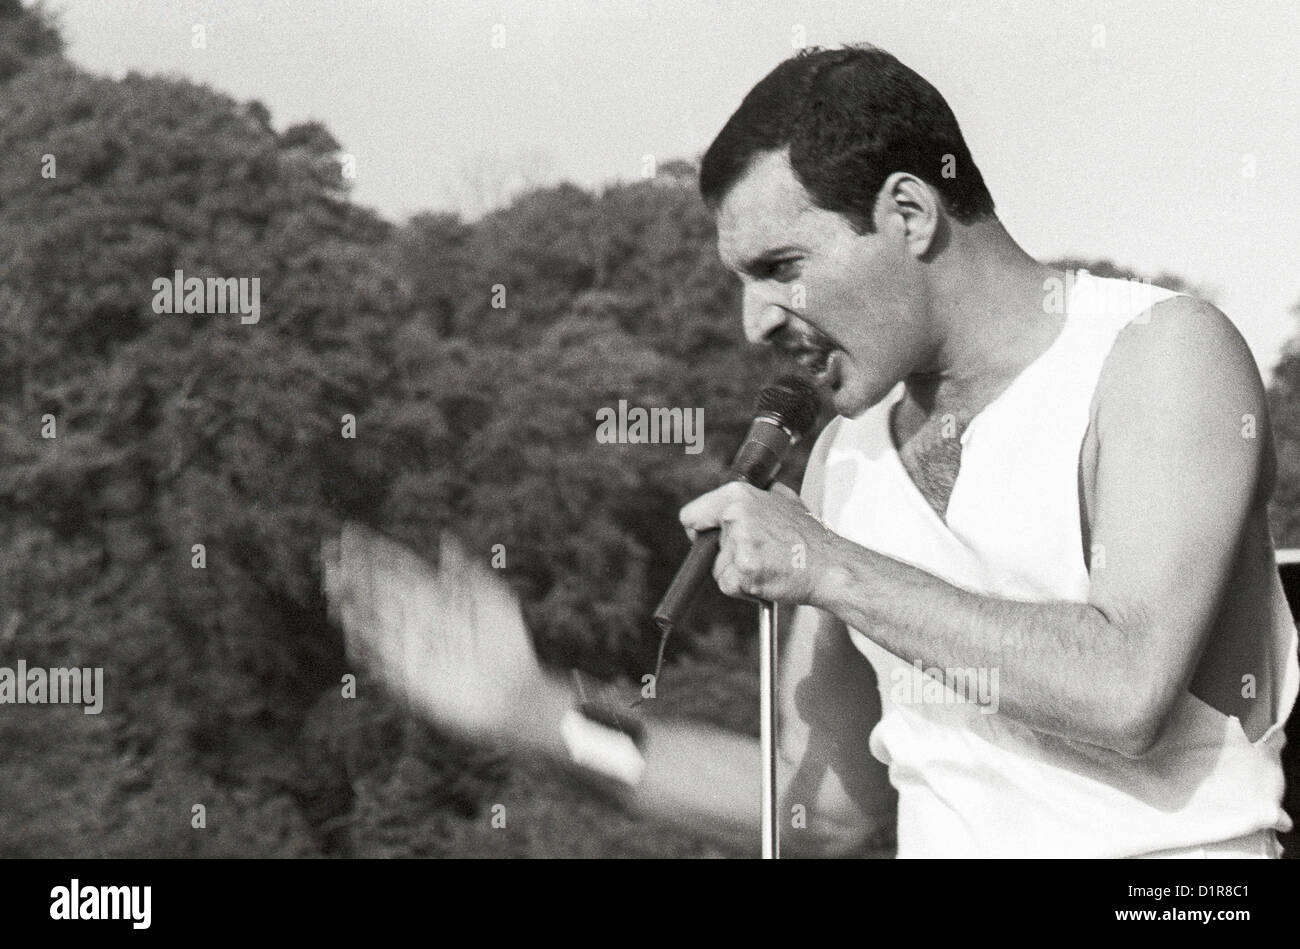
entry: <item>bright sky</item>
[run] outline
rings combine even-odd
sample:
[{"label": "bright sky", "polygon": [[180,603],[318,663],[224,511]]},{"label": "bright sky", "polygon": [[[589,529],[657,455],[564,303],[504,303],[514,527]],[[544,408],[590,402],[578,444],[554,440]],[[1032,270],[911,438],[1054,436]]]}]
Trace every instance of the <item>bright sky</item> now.
[{"label": "bright sky", "polygon": [[[1169,270],[1207,287],[1245,336],[1266,372],[1298,325],[1290,310],[1300,299],[1300,71],[1295,68],[1300,6],[1286,0],[1144,0],[1140,3],[1073,0],[617,0],[48,0],[61,19],[72,59],[95,72],[172,73],[203,81],[238,98],[263,100],[279,128],[308,118],[322,120],[356,160],[355,198],[396,220],[424,209],[473,208],[484,193],[472,184],[476,168],[493,193],[513,174],[549,182],[563,177],[588,187],[641,176],[647,154],[659,160],[700,155],[748,89],[801,41],[820,46],[867,40],[893,52],[936,85],[952,105],[1010,232],[1039,259],[1065,255],[1108,258],[1143,269]],[[202,25],[206,48],[194,48],[197,25]]]}]

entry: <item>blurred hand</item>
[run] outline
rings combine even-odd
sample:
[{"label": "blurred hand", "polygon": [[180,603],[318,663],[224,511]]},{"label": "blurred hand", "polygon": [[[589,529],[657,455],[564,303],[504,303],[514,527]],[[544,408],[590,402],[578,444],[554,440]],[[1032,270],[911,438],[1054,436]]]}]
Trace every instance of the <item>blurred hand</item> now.
[{"label": "blurred hand", "polygon": [[323,544],[324,589],[332,618],[344,628],[348,658],[365,667],[414,710],[439,725],[473,739],[535,744],[539,695],[547,685],[513,591],[484,566],[471,560],[458,540],[444,533],[437,569],[399,543],[351,522],[337,539]]}]

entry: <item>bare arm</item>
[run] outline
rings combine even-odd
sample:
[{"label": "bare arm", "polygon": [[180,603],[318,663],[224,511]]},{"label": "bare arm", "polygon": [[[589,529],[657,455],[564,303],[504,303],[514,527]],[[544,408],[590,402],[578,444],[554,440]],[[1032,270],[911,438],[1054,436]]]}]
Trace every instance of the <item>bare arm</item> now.
[{"label": "bare arm", "polygon": [[[879,696],[871,667],[852,645],[840,622],[810,606],[796,609],[782,644],[779,704],[780,718],[778,777],[782,851],[791,855],[833,855],[851,853],[876,836],[893,832],[896,802],[885,768],[867,750],[867,739],[880,714]],[[692,723],[650,722],[646,773],[630,800],[633,809],[736,845],[756,847],[760,832],[760,747],[755,739]]]},{"label": "bare arm", "polygon": [[[465,737],[541,752],[562,762],[569,757],[559,724],[578,704],[567,682],[539,667],[513,596],[500,580],[448,538],[436,569],[399,545],[362,528],[350,526],[336,546],[325,550],[326,589],[334,614],[347,635],[350,655],[373,671],[418,714]],[[853,647],[843,626],[827,613],[806,606],[786,612],[781,649],[779,767],[783,851],[792,855],[847,854],[894,826],[896,806],[885,768],[868,752],[867,739],[880,714],[879,695],[870,665]],[[639,783],[620,800],[630,810],[741,848],[757,847],[760,834],[760,747],[755,739],[695,722],[646,721],[645,768]],[[814,476],[808,491],[819,490]]]}]

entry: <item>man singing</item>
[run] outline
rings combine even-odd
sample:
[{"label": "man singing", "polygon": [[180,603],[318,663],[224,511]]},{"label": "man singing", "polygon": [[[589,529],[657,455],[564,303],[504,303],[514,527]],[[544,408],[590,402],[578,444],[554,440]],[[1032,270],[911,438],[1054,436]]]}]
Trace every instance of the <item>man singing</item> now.
[{"label": "man singing", "polygon": [[[1278,578],[1265,514],[1275,472],[1264,390],[1247,345],[1213,305],[1146,284],[1058,271],[1036,262],[1008,235],[947,103],[928,82],[881,49],[808,50],[782,63],[750,92],[703,157],[700,190],[717,219],[720,257],[742,280],[744,333],[799,360],[839,413],[817,440],[800,495],[731,483],[687,504],[680,517],[688,532],[722,528],[714,575],[724,593],[788,604],[780,683],[781,812],[806,817],[781,837],[785,853],[851,854],[883,829],[896,828],[899,857],[1034,856],[1279,856],[1276,833],[1292,826],[1281,807],[1283,727],[1300,687],[1296,633]],[[649,722],[637,741],[584,713],[568,686],[538,669],[512,596],[450,540],[435,571],[367,532],[352,528],[329,558],[327,584],[353,647],[434,720],[474,736],[499,735],[549,751],[618,789],[628,808],[752,845],[759,835],[758,742],[697,724]]]}]

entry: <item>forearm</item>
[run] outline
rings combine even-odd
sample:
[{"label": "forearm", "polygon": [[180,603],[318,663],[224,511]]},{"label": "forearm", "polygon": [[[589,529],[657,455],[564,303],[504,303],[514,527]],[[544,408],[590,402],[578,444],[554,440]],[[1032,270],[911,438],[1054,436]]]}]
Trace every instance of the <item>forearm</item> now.
[{"label": "forearm", "polygon": [[998,711],[1037,731],[1137,754],[1149,743],[1145,712],[1155,701],[1146,691],[1141,645],[1092,605],[1076,603],[1031,603],[980,596],[958,588],[932,575],[842,539],[836,548],[835,566],[827,570],[815,603],[908,663],[920,662],[924,668],[983,670],[990,680],[996,674]]},{"label": "forearm", "polygon": [[[761,835],[761,749],[757,739],[693,721],[643,720],[645,769],[635,787],[615,793],[614,800],[629,812],[701,837],[733,850],[757,853]],[[778,763],[779,811],[784,817],[781,839],[782,852],[788,856],[817,856],[845,854],[883,829],[865,816],[833,815],[813,801],[804,802],[802,820],[791,822],[790,788],[796,768],[784,759]],[[576,697],[560,679],[549,679],[544,700],[536,707],[540,713],[534,717],[535,746],[557,760],[567,761],[569,754],[556,723],[576,705]],[[875,815],[875,820],[892,824],[894,814]],[[601,789],[609,789],[610,781],[597,781]],[[574,772],[588,778],[579,767]]]},{"label": "forearm", "polygon": [[[629,807],[636,812],[732,847],[757,853],[761,836],[761,749],[757,739],[690,722],[653,721],[648,723],[646,747],[647,767],[642,781],[629,798]],[[814,801],[795,801],[790,790],[796,764],[782,757],[778,762],[778,813],[781,853],[786,856],[843,856],[857,851],[867,840],[892,830],[896,815],[892,808],[877,814],[838,814]],[[800,818],[795,820],[795,804],[799,805]]]}]

